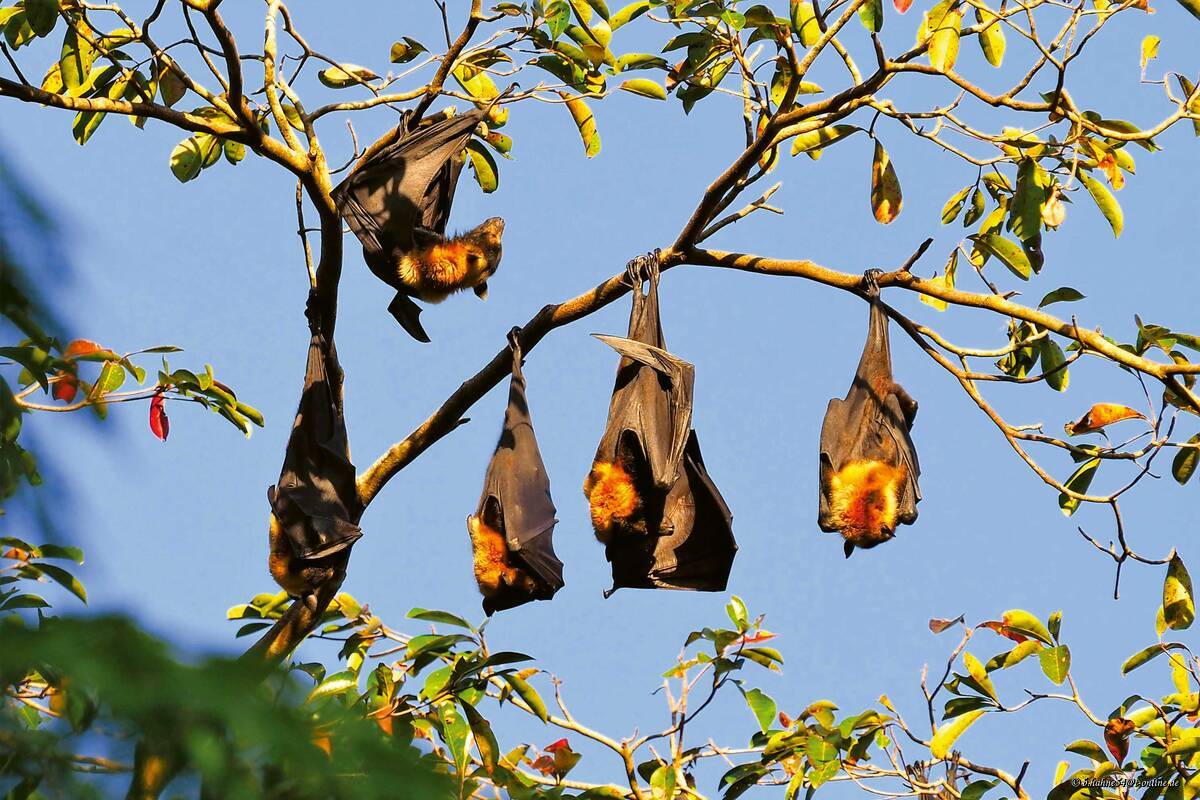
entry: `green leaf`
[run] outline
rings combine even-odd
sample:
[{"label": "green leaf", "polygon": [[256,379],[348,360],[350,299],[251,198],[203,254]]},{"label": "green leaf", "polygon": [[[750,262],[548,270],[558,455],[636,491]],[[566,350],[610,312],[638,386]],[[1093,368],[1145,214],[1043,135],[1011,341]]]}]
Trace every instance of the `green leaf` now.
[{"label": "green leaf", "polygon": [[960,800],[980,800],[987,791],[999,784],[999,780],[976,780],[965,786],[960,793]]},{"label": "green leaf", "polygon": [[1043,644],[1035,639],[1029,639],[1018,644],[1013,648],[992,658],[986,666],[989,671],[997,669],[1008,669],[1018,664],[1043,648]]},{"label": "green leaf", "polygon": [[338,695],[357,690],[357,675],[351,671],[342,671],[327,677],[311,690],[305,702],[310,703],[317,700]]},{"label": "green leaf", "polygon": [[23,609],[51,608],[50,604],[42,598],[36,595],[28,594],[15,594],[4,599],[0,604],[0,611],[11,611]]},{"label": "green leaf", "polygon": [[860,21],[867,30],[873,33],[877,33],[882,29],[884,18],[882,0],[867,0],[858,10]]},{"label": "green leaf", "polygon": [[1175,456],[1172,463],[1172,475],[1180,485],[1184,485],[1193,476],[1200,461],[1200,434],[1195,434],[1186,442],[1193,447],[1181,447]]},{"label": "green leaf", "polygon": [[1038,308],[1043,308],[1053,303],[1060,302],[1071,302],[1085,299],[1085,295],[1071,287],[1061,287],[1046,294],[1038,304]]},{"label": "green leaf", "polygon": [[1102,182],[1081,171],[1080,178],[1099,209],[1112,228],[1115,236],[1119,237],[1123,229],[1123,212],[1114,196]]},{"label": "green leaf", "polygon": [[1028,280],[1032,272],[1031,264],[1028,257],[1020,246],[998,233],[993,232],[985,234],[979,234],[969,237],[986,254],[994,256],[1004,264],[1014,274],[1023,280]]},{"label": "green leaf", "polygon": [[205,154],[201,150],[196,137],[192,136],[179,143],[172,151],[170,155],[170,168],[175,177],[181,182],[187,182],[197,177],[203,167]]},{"label": "green leaf", "polygon": [[975,681],[988,697],[994,701],[999,702],[996,691],[983,665],[974,655],[969,652],[964,652],[963,657],[964,664],[969,674]]},{"label": "green leaf", "polygon": [[223,140],[222,147],[224,156],[230,164],[235,165],[244,159],[246,150],[245,145],[241,143],[230,140]]},{"label": "green leaf", "polygon": [[60,567],[53,565],[40,563],[29,567],[48,577],[65,588],[86,604],[87,600],[87,592],[82,583],[70,573]]},{"label": "green leaf", "polygon": [[1080,739],[1068,745],[1064,748],[1066,751],[1081,755],[1099,763],[1103,763],[1110,760],[1101,747],[1096,743],[1089,740]]},{"label": "green leaf", "polygon": [[1009,219],[1009,229],[1020,241],[1027,242],[1035,237],[1040,233],[1042,222],[1042,209],[1048,197],[1049,176],[1036,160],[1027,157],[1021,160],[1018,170],[1016,188]]},{"label": "green leaf", "polygon": [[[791,150],[793,156],[803,152],[807,153],[824,148],[842,140],[861,129],[857,126],[845,124],[828,126],[812,131],[800,134],[794,139]],[[809,156],[815,158],[818,156]]]},{"label": "green leaf", "polygon": [[460,702],[460,706],[466,718],[471,731],[474,736],[475,744],[484,767],[489,775],[493,772],[498,764],[499,752],[499,746],[489,723],[475,707],[465,702]]},{"label": "green leaf", "polygon": [[619,89],[652,99],[665,100],[667,96],[666,91],[662,85],[653,80],[642,78],[625,80],[619,87]]},{"label": "green leaf", "polygon": [[1157,643],[1141,650],[1129,657],[1123,664],[1121,670],[1122,675],[1127,674],[1167,651],[1178,649],[1186,649],[1185,645],[1177,643]]},{"label": "green leaf", "polygon": [[747,704],[755,716],[763,732],[768,731],[774,722],[777,714],[777,706],[775,701],[757,688],[753,688],[744,693]]},{"label": "green leaf", "polygon": [[799,38],[802,45],[807,48],[816,43],[822,34],[812,2],[805,0],[801,3],[796,0],[790,0],[790,21],[792,29]]},{"label": "green leaf", "polygon": [[637,0],[625,6],[616,12],[610,15],[609,20],[610,30],[614,31],[640,16],[650,9],[651,5],[650,0]]},{"label": "green leaf", "polygon": [[484,193],[494,192],[498,187],[498,168],[492,154],[475,139],[468,142],[467,149],[473,173],[479,186]]},{"label": "green leaf", "polygon": [[969,227],[981,218],[985,210],[985,201],[983,192],[979,188],[975,188],[971,195],[971,204],[963,219],[963,227]]},{"label": "green leaf", "polygon": [[546,23],[552,38],[557,39],[564,33],[570,21],[570,7],[565,0],[553,0],[546,6],[545,15]]},{"label": "green leaf", "polygon": [[83,564],[84,560],[84,554],[81,548],[70,546],[64,546],[53,544],[44,544],[39,547],[40,554],[39,558],[58,559],[71,560],[78,564]]},{"label": "green leaf", "polygon": [[967,197],[973,186],[968,186],[951,196],[944,206],[941,213],[941,221],[943,225],[948,224],[958,217],[959,214],[966,203]]},{"label": "green leaf", "polygon": [[63,85],[69,93],[75,96],[88,78],[96,56],[94,48],[86,41],[78,38],[74,27],[68,26],[65,34],[60,56],[60,73]]},{"label": "green leaf", "polygon": [[[1068,479],[1064,486],[1073,491],[1080,494],[1086,494],[1100,462],[1100,458],[1093,458],[1083,463]],[[1067,517],[1074,514],[1080,504],[1079,500],[1061,492],[1058,501],[1060,508]]]},{"label": "green leaf", "polygon": [[391,63],[407,63],[413,60],[423,52],[427,52],[427,48],[416,40],[409,37],[402,37],[402,40],[394,43],[390,48],[389,59]]},{"label": "green leaf", "polygon": [[1070,653],[1067,645],[1060,645],[1055,647],[1043,648],[1039,654],[1039,659],[1043,673],[1056,685],[1060,685],[1066,680],[1070,666]]},{"label": "green leaf", "polygon": [[445,611],[424,609],[425,608],[415,607],[408,612],[407,618],[451,625],[467,629],[474,631],[475,629],[470,623],[460,617]]},{"label": "green leaf", "polygon": [[666,60],[657,55],[645,53],[628,53],[617,58],[617,72],[622,72],[649,69],[668,69],[670,65]]},{"label": "green leaf", "polygon": [[649,781],[653,800],[673,800],[676,796],[676,774],[673,765],[664,764],[656,768],[652,774]]},{"label": "green leaf", "polygon": [[517,696],[521,698],[534,714],[544,723],[548,721],[549,715],[545,704],[536,690],[524,680],[514,674],[507,673],[500,675],[509,685]]},{"label": "green leaf", "polygon": [[1011,609],[1004,612],[1002,619],[1002,624],[1013,631],[1042,642],[1053,647],[1053,640],[1049,632],[1037,617],[1031,613],[1022,609]]},{"label": "green leaf", "polygon": [[24,5],[26,21],[37,37],[44,37],[52,32],[59,17],[59,0],[25,0]]},{"label": "green leaf", "polygon": [[1168,628],[1174,630],[1184,630],[1190,627],[1195,618],[1195,610],[1190,576],[1181,558],[1176,554],[1170,560],[1163,588],[1163,609],[1165,622]]},{"label": "green leaf", "polygon": [[1043,372],[1046,376],[1046,381],[1049,386],[1056,391],[1064,391],[1068,388],[1069,380],[1069,369],[1065,366],[1066,358],[1061,348],[1049,335],[1040,340],[1039,345]]},{"label": "green leaf", "polygon": [[957,718],[952,722],[938,728],[930,744],[931,755],[936,759],[943,759],[948,756],[956,740],[986,712],[982,710],[976,710],[963,715]]}]

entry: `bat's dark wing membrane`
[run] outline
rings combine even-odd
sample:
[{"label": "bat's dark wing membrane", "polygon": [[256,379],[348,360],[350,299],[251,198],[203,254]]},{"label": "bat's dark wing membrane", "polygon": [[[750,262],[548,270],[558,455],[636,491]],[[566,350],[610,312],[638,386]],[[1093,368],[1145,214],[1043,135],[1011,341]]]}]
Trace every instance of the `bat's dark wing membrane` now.
[{"label": "bat's dark wing membrane", "polygon": [[609,545],[609,556],[612,563],[614,585],[609,594],[617,588],[649,588],[706,591],[725,591],[737,547],[732,530],[732,514],[706,470],[695,432],[691,430],[687,440],[680,473],[665,500],[659,537],[616,537]]},{"label": "bat's dark wing membrane", "polygon": [[342,404],[342,373],[334,347],[315,331],[310,340],[303,392],[285,453],[284,463],[278,483],[268,489],[268,499],[296,557],[307,560],[323,558],[346,550],[363,534],[357,524],[363,511],[356,487],[356,473],[350,457]]},{"label": "bat's dark wing membrane", "polygon": [[490,501],[498,508],[509,553],[518,564],[525,567],[537,585],[536,592],[528,593],[517,587],[507,587],[499,596],[484,599],[484,609],[488,614],[539,599],[550,599],[563,584],[563,565],[554,552],[552,538],[556,521],[556,510],[550,494],[550,485],[532,425],[526,395],[526,384],[521,368],[522,357],[516,328],[508,336],[514,354],[509,397],[502,434],[487,470],[484,487],[476,514],[482,518]]},{"label": "bat's dark wing membrane", "polygon": [[[332,193],[341,214],[362,245],[366,262],[377,277],[397,289],[402,289],[393,269],[398,256],[414,249],[419,228],[442,235],[448,220],[456,184],[463,165],[460,154],[487,110],[476,108],[465,113],[419,126],[407,114],[401,122],[402,137],[356,168]],[[419,308],[407,295],[399,294],[389,307],[389,311],[415,339],[429,341],[418,319]]]}]

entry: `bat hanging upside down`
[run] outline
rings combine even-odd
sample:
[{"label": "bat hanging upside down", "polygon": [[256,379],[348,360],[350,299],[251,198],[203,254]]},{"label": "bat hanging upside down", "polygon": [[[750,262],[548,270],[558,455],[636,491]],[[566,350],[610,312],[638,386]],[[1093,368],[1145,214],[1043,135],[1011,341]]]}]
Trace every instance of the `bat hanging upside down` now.
[{"label": "bat hanging upside down", "polygon": [[410,295],[426,302],[439,303],[455,292],[470,289],[481,299],[486,299],[488,290],[487,281],[497,271],[502,255],[502,236],[505,224],[503,219],[494,216],[467,232],[448,238],[431,231],[419,228],[414,231],[415,249],[400,254],[395,261],[396,276]]},{"label": "bat hanging upside down", "polygon": [[893,379],[888,332],[888,319],[879,299],[878,271],[870,271],[864,276],[865,293],[870,303],[868,336],[850,389],[844,398],[831,399],[822,425],[819,467],[820,490],[818,524],[822,530],[841,534],[846,557],[856,548],[868,549],[894,538],[897,526],[914,523],[917,517],[919,462],[910,434],[917,411],[917,402]]},{"label": "bat hanging upside down", "polygon": [[503,534],[498,528],[503,527],[500,521],[495,528],[477,515],[468,517],[468,529],[473,549],[474,573],[479,590],[484,597],[494,598],[508,587],[516,588],[528,594],[534,594],[539,586],[525,570],[512,564]]}]

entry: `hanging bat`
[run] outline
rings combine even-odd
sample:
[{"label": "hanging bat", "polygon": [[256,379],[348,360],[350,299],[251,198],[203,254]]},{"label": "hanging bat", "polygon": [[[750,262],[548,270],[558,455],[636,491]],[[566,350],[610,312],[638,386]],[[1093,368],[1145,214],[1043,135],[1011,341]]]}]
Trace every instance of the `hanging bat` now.
[{"label": "hanging bat", "polygon": [[486,472],[483,491],[476,512],[466,520],[473,551],[474,572],[487,615],[535,600],[549,600],[563,584],[562,564],[555,555],[552,539],[557,520],[549,483],[532,425],[526,397],[526,384],[521,368],[522,355],[516,327],[508,333],[513,359],[509,398],[502,433]]},{"label": "hanging bat", "polygon": [[864,274],[865,291],[870,304],[868,336],[851,387],[844,399],[831,398],[824,419],[820,440],[818,525],[824,531],[843,535],[845,555],[849,557],[855,547],[868,549],[894,537],[897,525],[913,523],[917,517],[919,464],[910,433],[918,405],[892,377],[887,315],[880,306],[877,269]]},{"label": "hanging bat", "polygon": [[635,288],[628,337],[596,336],[621,355],[606,428],[584,486],[597,538],[606,545],[606,555],[612,566],[614,585],[605,596],[622,587],[723,591],[737,547],[732,534],[732,515],[705,468],[695,432],[691,429],[694,377],[694,366],[666,351],[658,310],[658,253],[629,262],[629,276]]},{"label": "hanging bat", "polygon": [[269,571],[278,584],[292,596],[303,597],[344,570],[351,546],[363,535],[357,523],[364,510],[357,492],[356,471],[350,459],[342,402],[342,373],[332,341],[328,345],[314,320],[310,341],[303,393],[287,445],[280,479],[266,492],[271,508],[269,535]]},{"label": "hanging bat", "polygon": [[630,276],[636,281],[628,337],[595,335],[621,355],[606,428],[583,489],[588,500],[595,534],[602,543],[609,544],[617,534],[645,535],[656,530],[661,519],[661,506],[677,478],[691,423],[694,366],[666,351],[658,312],[657,271],[651,281],[649,292],[642,293],[643,279],[631,261]]},{"label": "hanging bat", "polygon": [[405,330],[418,341],[430,341],[419,319],[420,309],[413,297],[435,303],[457,291],[471,289],[481,298],[487,297],[487,281],[497,270],[501,257],[500,239],[505,225],[496,217],[461,235],[447,238],[445,232],[457,181],[463,165],[462,152],[474,131],[491,106],[473,109],[460,115],[417,121],[406,114],[400,124],[401,138],[357,166],[332,193],[340,213],[360,241],[368,267],[379,278],[398,291],[388,309]]}]

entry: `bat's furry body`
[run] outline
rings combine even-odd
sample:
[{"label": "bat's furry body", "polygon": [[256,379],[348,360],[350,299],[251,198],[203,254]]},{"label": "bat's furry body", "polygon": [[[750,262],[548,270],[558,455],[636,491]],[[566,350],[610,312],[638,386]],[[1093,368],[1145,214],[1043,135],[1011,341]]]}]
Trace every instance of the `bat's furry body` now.
[{"label": "bat's furry body", "polygon": [[505,222],[498,216],[487,220],[475,228],[457,236],[445,238],[431,232],[422,232],[415,249],[399,254],[395,264],[396,276],[410,295],[426,302],[439,303],[454,292],[471,289],[483,299],[487,293],[487,280],[497,271],[502,255],[501,239]]},{"label": "bat's furry body", "polygon": [[879,461],[858,460],[849,463],[831,477],[830,496],[831,524],[836,527],[847,542],[859,548],[869,548],[889,538],[896,526],[900,495],[907,472],[903,465],[895,466]]},{"label": "bat's furry body", "polygon": [[512,587],[531,593],[537,591],[537,585],[533,578],[521,568],[513,565],[502,533],[486,523],[480,517],[472,515],[468,520],[468,529],[473,549],[474,573],[479,590],[484,597],[496,597],[505,587]]},{"label": "bat's furry body", "polygon": [[606,544],[613,538],[614,533],[646,533],[641,496],[634,471],[621,461],[596,461],[585,483],[583,491],[589,502],[593,527],[598,540]]}]

